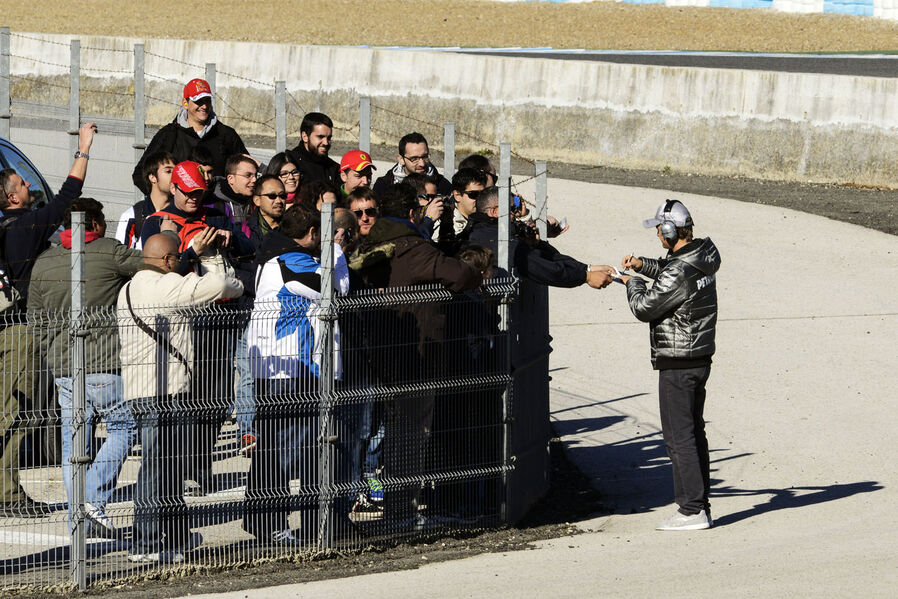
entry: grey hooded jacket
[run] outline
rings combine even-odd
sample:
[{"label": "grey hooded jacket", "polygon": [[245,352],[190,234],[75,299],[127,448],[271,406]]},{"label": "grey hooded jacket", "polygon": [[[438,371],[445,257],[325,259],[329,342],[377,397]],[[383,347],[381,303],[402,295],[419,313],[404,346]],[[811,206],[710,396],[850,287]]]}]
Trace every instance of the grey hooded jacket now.
[{"label": "grey hooded jacket", "polygon": [[653,366],[657,369],[684,367],[708,363],[715,350],[715,334],[717,315],[716,273],[720,266],[721,260],[718,250],[710,239],[697,239],[663,259],[644,258],[639,273],[655,280],[650,289],[642,278],[632,277],[627,284],[628,301],[632,312],[639,320],[650,323],[651,355]]}]

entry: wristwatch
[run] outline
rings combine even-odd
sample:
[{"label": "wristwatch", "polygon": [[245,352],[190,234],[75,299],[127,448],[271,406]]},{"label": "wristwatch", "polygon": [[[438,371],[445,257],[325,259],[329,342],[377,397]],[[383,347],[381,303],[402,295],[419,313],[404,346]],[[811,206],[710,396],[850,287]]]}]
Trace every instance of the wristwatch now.
[{"label": "wristwatch", "polygon": [[90,156],[86,153],[81,152],[77,150],[74,154],[74,158],[76,159],[82,157],[89,160]]}]

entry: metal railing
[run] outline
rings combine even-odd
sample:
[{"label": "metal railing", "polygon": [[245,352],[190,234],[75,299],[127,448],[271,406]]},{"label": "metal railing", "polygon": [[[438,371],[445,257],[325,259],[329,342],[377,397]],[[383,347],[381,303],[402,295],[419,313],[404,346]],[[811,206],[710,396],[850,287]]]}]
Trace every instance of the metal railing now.
[{"label": "metal railing", "polygon": [[[320,300],[258,302],[250,309],[227,302],[193,306],[151,305],[133,296],[135,315],[119,306],[87,307],[80,299],[84,287],[82,214],[73,214],[72,309],[0,315],[0,433],[3,437],[0,483],[0,588],[81,588],[157,576],[160,569],[175,572],[222,568],[263,560],[356,550],[386,541],[513,523],[545,489],[545,450],[548,434],[546,363],[534,369],[534,358],[548,360],[547,314],[537,314],[523,299],[521,280],[489,279],[475,291],[455,295],[437,285],[363,290],[340,296],[333,286],[334,247],[327,232],[322,243]],[[292,340],[291,350],[264,352],[261,330]],[[331,208],[325,205],[322,230],[330,231]],[[137,318],[155,330],[163,341],[148,335]],[[262,373],[287,371],[294,374],[270,379]],[[522,466],[533,481],[514,478]],[[529,458],[515,453],[543,447]],[[532,346],[517,347],[522,338]]]}]

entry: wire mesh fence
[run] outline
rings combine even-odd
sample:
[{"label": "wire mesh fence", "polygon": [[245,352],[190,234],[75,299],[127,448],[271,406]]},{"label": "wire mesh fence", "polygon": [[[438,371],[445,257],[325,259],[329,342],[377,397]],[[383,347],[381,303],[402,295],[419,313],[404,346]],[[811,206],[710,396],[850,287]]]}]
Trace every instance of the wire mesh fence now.
[{"label": "wire mesh fence", "polygon": [[[238,308],[226,302],[203,305],[149,305],[132,296],[133,309],[92,308],[73,318],[69,312],[31,312],[24,323],[7,316],[0,333],[3,449],[0,524],[0,588],[69,586],[81,567],[88,584],[148,575],[161,568],[229,566],[278,556],[310,556],[326,550],[353,550],[387,540],[504,523],[506,478],[513,459],[507,454],[511,400],[509,305],[519,291],[515,280],[493,280],[474,292],[456,295],[437,287],[361,291],[335,300],[331,317],[307,302]],[[292,347],[280,344],[276,355],[259,348],[269,332]],[[313,329],[330,324],[331,351]],[[80,375],[84,378],[83,408],[76,391]],[[75,358],[76,340],[83,340],[83,358]],[[422,334],[422,323],[440,323]],[[321,377],[332,371],[332,385]]]}]

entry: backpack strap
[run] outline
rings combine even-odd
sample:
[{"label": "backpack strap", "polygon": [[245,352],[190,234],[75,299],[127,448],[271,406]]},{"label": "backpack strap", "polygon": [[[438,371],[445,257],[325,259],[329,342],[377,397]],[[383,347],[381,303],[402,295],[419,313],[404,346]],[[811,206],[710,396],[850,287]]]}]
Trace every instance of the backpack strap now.
[{"label": "backpack strap", "polygon": [[125,296],[127,307],[132,318],[140,329],[152,338],[158,344],[162,346],[167,352],[181,363],[187,369],[188,377],[192,378],[193,375],[191,366],[185,357],[168,340],[163,338],[159,333],[150,327],[147,323],[137,316],[133,309],[130,296],[130,281],[125,287]]}]

